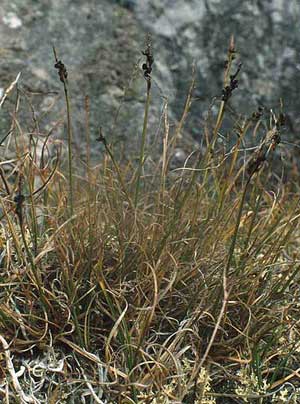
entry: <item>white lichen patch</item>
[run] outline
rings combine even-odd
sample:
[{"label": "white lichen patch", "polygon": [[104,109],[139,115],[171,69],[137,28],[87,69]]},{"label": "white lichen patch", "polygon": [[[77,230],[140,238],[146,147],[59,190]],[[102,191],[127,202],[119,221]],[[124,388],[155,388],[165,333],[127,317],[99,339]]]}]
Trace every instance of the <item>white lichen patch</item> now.
[{"label": "white lichen patch", "polygon": [[[190,382],[194,364],[185,358],[183,358],[180,363],[182,372],[179,379],[175,377],[166,384],[164,384],[162,391],[155,394],[152,390],[147,393],[141,393],[138,395],[139,403],[145,404],[151,401],[152,404],[171,404],[184,402],[186,395],[191,394],[195,386],[194,382]],[[201,367],[199,375],[196,384],[196,395],[194,403],[197,404],[216,404],[215,398],[210,394],[212,391],[211,382],[211,378],[206,368]],[[181,396],[179,393],[181,390]]]},{"label": "white lichen patch", "polygon": [[20,18],[13,12],[8,12],[7,14],[3,16],[3,23],[9,27],[9,28],[16,29],[22,26],[22,22]]},{"label": "white lichen patch", "polygon": [[266,380],[263,380],[261,385],[256,375],[253,372],[250,367],[246,366],[239,371],[238,375],[240,379],[239,383],[235,389],[235,392],[243,402],[251,402],[248,396],[255,395],[264,395],[267,391],[269,386]]}]

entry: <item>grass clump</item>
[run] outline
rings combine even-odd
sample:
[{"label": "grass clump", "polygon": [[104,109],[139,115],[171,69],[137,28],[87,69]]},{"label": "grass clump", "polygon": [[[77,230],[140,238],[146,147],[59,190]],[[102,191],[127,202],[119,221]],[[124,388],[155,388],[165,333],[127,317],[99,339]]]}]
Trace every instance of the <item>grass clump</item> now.
[{"label": "grass clump", "polygon": [[[171,131],[166,100],[163,111],[162,156],[153,163],[148,157],[145,142],[149,109],[153,55],[149,43],[144,54],[147,60],[142,68],[147,85],[143,131],[138,165],[132,159],[126,164],[119,163],[113,148],[101,130],[98,140],[105,146],[97,164],[92,165],[89,123],[89,97],[85,98],[86,114],[86,162],[79,158],[73,165],[70,105],[71,95],[66,91],[68,130],[68,169],[64,163],[64,151],[60,141],[52,139],[52,131],[42,130],[36,121],[33,131],[25,129],[18,118],[22,86],[17,87],[10,132],[3,142],[12,155],[8,158],[5,152],[1,164],[1,175],[0,284],[0,394],[6,402],[89,403],[204,403],[247,402],[267,403],[296,402],[299,395],[299,293],[298,224],[300,213],[298,188],[295,182],[285,183],[278,173],[278,153],[285,123],[282,109],[251,113],[248,117],[234,114],[230,102],[236,92],[241,64],[234,66],[236,53],[233,38],[229,48],[223,88],[220,98],[213,101],[204,124],[199,150],[192,150],[183,167],[170,170],[172,154],[179,141],[193,98],[193,78],[181,119]],[[232,126],[227,135],[223,132],[225,116]]]}]

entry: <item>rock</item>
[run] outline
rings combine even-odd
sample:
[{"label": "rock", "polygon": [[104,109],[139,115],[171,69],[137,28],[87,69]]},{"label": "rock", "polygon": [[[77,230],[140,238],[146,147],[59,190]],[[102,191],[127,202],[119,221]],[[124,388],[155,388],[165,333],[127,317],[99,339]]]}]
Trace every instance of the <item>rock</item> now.
[{"label": "rock", "polygon": [[[150,2],[131,0],[93,0],[86,2],[67,0],[46,0],[38,2],[31,0],[2,0],[0,16],[0,88],[4,90],[22,70],[21,86],[29,92],[31,101],[37,110],[42,103],[42,93],[47,97],[59,92],[58,100],[43,122],[45,128],[63,114],[64,107],[63,90],[55,69],[52,48],[53,43],[60,58],[68,69],[72,109],[72,120],[75,139],[79,149],[84,142],[84,97],[89,94],[91,101],[91,133],[95,138],[100,124],[110,140],[127,141],[130,149],[137,147],[142,129],[146,86],[141,67],[143,58],[141,51],[145,45],[145,32],[152,33],[154,55],[151,115],[149,122],[149,143],[160,149],[162,133],[159,129],[161,113],[166,98],[168,99],[171,127],[181,116],[191,79],[192,63],[196,63],[196,88],[194,94],[195,101],[183,130],[183,141],[191,136],[200,142],[205,113],[213,97],[222,95],[223,66],[231,33],[235,36],[238,53],[237,61],[244,61],[238,88],[230,100],[230,107],[240,113],[249,114],[262,104],[269,108],[277,109],[281,97],[292,123],[294,137],[299,131],[299,93],[300,89],[298,52],[300,41],[296,23],[300,16],[300,10],[296,3],[279,0],[244,2],[237,0],[202,0],[154,0]],[[0,125],[3,130],[7,128],[13,97],[9,97],[1,114]],[[62,125],[56,132],[57,136],[64,137],[64,129]],[[233,127],[235,121],[228,119],[227,128]],[[99,145],[92,149],[98,159]]]},{"label": "rock", "polygon": [[192,0],[188,2],[173,1],[139,2],[137,9],[137,19],[153,34],[162,64],[169,66],[176,65],[180,68],[174,70],[170,69],[173,80],[177,89],[176,101],[171,106],[178,119],[180,114],[178,98],[182,99],[187,90],[193,59],[197,64],[198,89],[196,95],[200,97],[202,105],[198,104],[197,112],[192,117],[190,130],[201,123],[205,109],[213,96],[219,95],[222,88],[223,63],[231,33],[235,36],[238,52],[238,59],[243,60],[243,69],[238,90],[230,103],[241,112],[246,113],[256,109],[258,104],[264,104],[268,107],[277,108],[281,97],[284,101],[285,106],[295,120],[299,120],[297,112],[299,105],[297,98],[299,90],[296,51],[300,44],[300,38],[295,29],[295,22],[300,15],[300,9],[295,3],[276,0],[258,1],[250,3],[233,0],[224,2],[219,0],[207,1]]}]

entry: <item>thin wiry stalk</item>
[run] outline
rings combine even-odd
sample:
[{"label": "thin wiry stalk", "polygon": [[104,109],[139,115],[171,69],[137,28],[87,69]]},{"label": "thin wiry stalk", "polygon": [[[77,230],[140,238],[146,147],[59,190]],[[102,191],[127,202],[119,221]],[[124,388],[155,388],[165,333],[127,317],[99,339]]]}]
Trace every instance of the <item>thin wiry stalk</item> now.
[{"label": "thin wiry stalk", "polygon": [[67,122],[68,144],[68,154],[69,176],[69,183],[70,197],[69,195],[70,203],[70,216],[72,217],[74,213],[74,207],[73,186],[73,170],[72,143],[72,135],[71,122],[70,107],[70,103],[68,89],[66,82],[64,82],[64,87],[65,97],[67,109]]},{"label": "thin wiry stalk", "polygon": [[146,99],[144,113],[144,117],[142,134],[140,151],[139,158],[139,163],[137,173],[135,195],[134,202],[134,206],[137,207],[140,189],[140,183],[142,172],[144,166],[145,160],[145,150],[147,130],[149,109],[150,108],[151,92],[152,79],[151,77],[152,69],[152,65],[154,61],[152,50],[152,44],[150,35],[148,33],[147,37],[147,41],[146,48],[143,54],[146,58],[146,62],[142,66],[147,87]]},{"label": "thin wiry stalk", "polygon": [[68,162],[69,184],[69,193],[70,213],[71,218],[74,213],[74,207],[73,184],[73,165],[72,144],[73,140],[71,122],[70,98],[69,96],[67,76],[67,71],[63,63],[59,60],[58,60],[55,47],[53,45],[53,50],[56,63],[54,67],[58,69],[58,75],[59,73],[60,80],[63,84],[67,111],[67,129],[68,151]]},{"label": "thin wiry stalk", "polygon": [[89,245],[90,249],[88,254],[89,258],[88,266],[90,272],[91,269],[92,251],[93,246],[92,237],[93,228],[92,221],[92,204],[93,200],[92,195],[92,186],[91,163],[91,151],[90,140],[91,142],[90,135],[90,100],[87,95],[85,98],[85,120],[86,142],[86,162],[87,178],[88,200],[88,223],[89,241]]},{"label": "thin wiry stalk", "polygon": [[136,185],[135,193],[134,206],[136,207],[138,202],[140,187],[141,176],[145,161],[145,150],[146,138],[148,121],[148,117],[151,97],[150,90],[149,86],[147,86],[147,93],[145,106],[144,117],[143,127],[142,134],[141,144],[139,158],[139,164],[137,172]]}]

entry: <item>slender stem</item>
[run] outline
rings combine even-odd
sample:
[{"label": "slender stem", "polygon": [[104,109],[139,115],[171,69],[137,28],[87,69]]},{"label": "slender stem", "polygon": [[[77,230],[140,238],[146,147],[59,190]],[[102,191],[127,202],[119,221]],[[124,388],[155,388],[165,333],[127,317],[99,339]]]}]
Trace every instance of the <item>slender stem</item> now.
[{"label": "slender stem", "polygon": [[72,158],[73,160],[72,151],[72,137],[71,120],[70,105],[68,89],[67,83],[64,80],[64,87],[65,97],[67,109],[67,123],[68,145],[68,159],[69,181],[69,190],[70,212],[70,216],[73,216],[74,210],[73,188],[73,169]]},{"label": "slender stem", "polygon": [[63,84],[64,88],[65,98],[67,110],[67,124],[68,146],[68,160],[69,182],[69,193],[70,211],[70,215],[72,218],[74,211],[73,185],[72,152],[72,136],[71,119],[70,104],[68,88],[68,83],[67,78],[68,74],[65,65],[58,59],[55,47],[53,45],[53,50],[56,63],[54,68],[58,69],[58,73],[60,80]]},{"label": "slender stem", "polygon": [[91,214],[93,200],[92,195],[92,186],[91,165],[90,132],[90,126],[89,122],[90,118],[90,101],[88,95],[85,98],[85,118],[86,140],[86,159],[87,179],[88,201],[88,236],[89,242],[88,265],[88,272],[89,274],[91,269],[92,255],[93,244],[92,241],[92,212]]},{"label": "slender stem", "polygon": [[137,175],[136,183],[135,198],[134,203],[135,207],[137,206],[138,198],[140,187],[140,183],[141,175],[143,167],[145,160],[145,152],[146,136],[147,132],[148,116],[150,104],[151,95],[149,82],[147,82],[147,95],[144,114],[144,118],[142,136],[142,137],[139,160],[139,165]]}]

